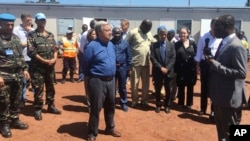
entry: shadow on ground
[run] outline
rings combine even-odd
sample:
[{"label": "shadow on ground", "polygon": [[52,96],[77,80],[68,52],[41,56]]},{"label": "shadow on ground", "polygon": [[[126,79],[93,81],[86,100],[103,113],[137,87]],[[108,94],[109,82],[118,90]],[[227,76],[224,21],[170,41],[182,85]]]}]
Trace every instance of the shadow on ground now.
[{"label": "shadow on ground", "polygon": [[74,122],[76,123],[65,124],[60,126],[57,131],[59,133],[66,133],[74,137],[80,138],[83,139],[85,139],[86,141],[87,137],[87,122]]}]

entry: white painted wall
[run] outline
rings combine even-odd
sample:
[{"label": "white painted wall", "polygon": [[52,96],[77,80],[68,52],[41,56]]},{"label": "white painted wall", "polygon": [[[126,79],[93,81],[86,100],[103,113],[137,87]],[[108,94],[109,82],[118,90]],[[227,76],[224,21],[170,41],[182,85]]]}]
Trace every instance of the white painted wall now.
[{"label": "white painted wall", "polygon": [[17,16],[16,24],[19,24],[21,22],[19,16],[24,12],[28,12],[34,15],[39,12],[43,12],[47,17],[47,24],[46,29],[52,32],[57,37],[57,18],[74,18],[75,22],[74,29],[77,34],[81,32],[82,19],[83,17],[106,18],[125,18],[130,20],[130,29],[139,26],[142,20],[147,18],[153,21],[152,33],[154,34],[156,33],[156,29],[160,24],[162,19],[170,19],[174,21],[171,21],[176,23],[176,19],[185,19],[192,20],[192,30],[191,32],[197,42],[200,35],[201,23],[201,19],[210,19],[222,15],[226,14],[230,14],[234,16],[236,20],[242,20],[241,30],[245,31],[247,37],[250,39],[250,30],[247,29],[250,27],[250,9],[246,8],[197,8],[187,7],[189,8],[182,7],[156,8],[150,7],[146,8],[138,7],[97,7],[87,7],[72,5],[73,6],[65,5],[41,5],[33,4],[29,5],[25,4],[19,5],[4,4],[0,4],[0,13],[7,12],[11,13]]}]

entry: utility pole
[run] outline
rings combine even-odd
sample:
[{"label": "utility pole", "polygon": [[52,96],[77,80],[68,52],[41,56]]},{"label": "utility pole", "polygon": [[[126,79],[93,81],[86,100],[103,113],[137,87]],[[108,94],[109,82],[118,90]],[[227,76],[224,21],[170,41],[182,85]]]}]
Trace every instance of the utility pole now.
[{"label": "utility pole", "polygon": [[190,1],[192,0],[188,0],[188,5],[190,8]]}]

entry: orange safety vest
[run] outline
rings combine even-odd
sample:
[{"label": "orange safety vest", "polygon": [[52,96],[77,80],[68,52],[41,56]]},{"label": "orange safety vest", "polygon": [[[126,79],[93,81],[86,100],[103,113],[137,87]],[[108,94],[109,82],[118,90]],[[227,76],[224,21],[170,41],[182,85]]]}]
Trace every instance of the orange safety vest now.
[{"label": "orange safety vest", "polygon": [[63,57],[67,57],[72,58],[77,56],[77,50],[78,46],[77,41],[75,38],[73,38],[70,40],[67,39],[67,37],[63,37],[62,39],[63,53]]}]

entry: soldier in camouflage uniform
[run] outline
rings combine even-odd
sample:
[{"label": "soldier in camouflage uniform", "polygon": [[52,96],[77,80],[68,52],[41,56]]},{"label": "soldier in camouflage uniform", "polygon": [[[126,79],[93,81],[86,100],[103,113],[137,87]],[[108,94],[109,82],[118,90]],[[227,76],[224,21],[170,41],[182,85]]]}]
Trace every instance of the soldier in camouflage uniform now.
[{"label": "soldier in camouflage uniform", "polygon": [[11,129],[10,131],[10,126],[19,129],[28,129],[28,125],[21,122],[19,119],[20,104],[22,95],[22,78],[25,77],[29,79],[28,67],[24,60],[22,53],[22,47],[21,42],[18,37],[13,34],[12,33],[15,19],[15,15],[4,13],[0,15],[0,114],[1,132],[2,136],[7,138],[12,136]]},{"label": "soldier in camouflage uniform", "polygon": [[34,99],[35,114],[34,116],[36,120],[42,120],[42,116],[41,112],[44,101],[43,96],[44,84],[46,88],[46,104],[48,104],[48,106],[47,111],[54,114],[61,114],[61,111],[56,108],[54,104],[55,89],[54,86],[54,67],[57,57],[57,46],[56,42],[52,33],[45,30],[46,20],[46,16],[42,13],[37,13],[35,17],[35,21],[37,25],[37,29],[33,31],[28,34],[28,44],[27,42],[28,50],[28,54],[31,59],[30,70],[28,71],[30,71],[32,86],[35,90]]}]

